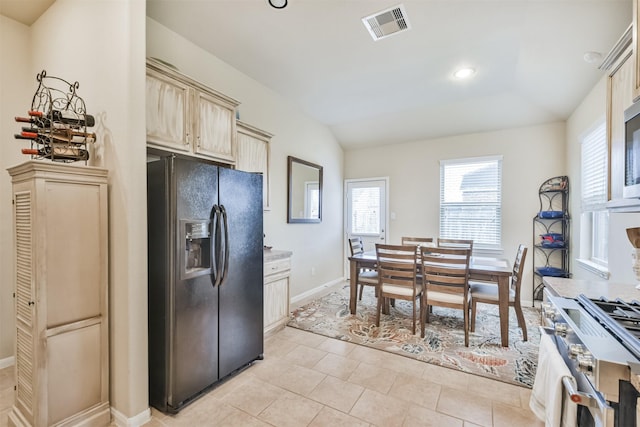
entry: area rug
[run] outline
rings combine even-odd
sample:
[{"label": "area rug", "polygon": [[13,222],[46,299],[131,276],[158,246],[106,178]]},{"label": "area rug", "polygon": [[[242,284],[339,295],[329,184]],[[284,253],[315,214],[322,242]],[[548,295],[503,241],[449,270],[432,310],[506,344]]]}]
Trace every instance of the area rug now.
[{"label": "area rug", "polygon": [[397,300],[389,315],[381,315],[380,327],[375,326],[376,307],[377,301],[372,288],[366,287],[362,300],[358,301],[356,316],[349,313],[349,285],[299,308],[292,312],[287,326],[412,358],[429,363],[525,387],[531,388],[534,381],[538,355],[540,315],[538,308],[523,307],[528,333],[528,341],[523,341],[514,310],[510,308],[509,348],[501,347],[498,306],[486,304],[477,304],[476,331],[470,334],[470,346],[465,348],[462,311],[435,306],[425,329],[425,338],[421,338],[418,323],[416,336],[412,334],[412,306],[410,302]]}]

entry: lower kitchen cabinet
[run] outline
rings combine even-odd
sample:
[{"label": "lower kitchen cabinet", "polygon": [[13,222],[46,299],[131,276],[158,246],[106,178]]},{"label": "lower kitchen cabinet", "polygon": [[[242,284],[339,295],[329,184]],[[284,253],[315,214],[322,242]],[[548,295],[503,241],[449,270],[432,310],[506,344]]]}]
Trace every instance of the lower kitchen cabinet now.
[{"label": "lower kitchen cabinet", "polygon": [[264,255],[264,334],[266,336],[285,327],[289,317],[289,284],[291,265],[291,252],[283,251],[265,250]]},{"label": "lower kitchen cabinet", "polygon": [[16,352],[15,357],[16,388],[14,405],[8,415],[9,426],[107,426],[110,422],[109,387],[108,252],[108,222],[107,169],[32,160],[8,169],[12,179],[12,198],[14,215],[15,311]]}]

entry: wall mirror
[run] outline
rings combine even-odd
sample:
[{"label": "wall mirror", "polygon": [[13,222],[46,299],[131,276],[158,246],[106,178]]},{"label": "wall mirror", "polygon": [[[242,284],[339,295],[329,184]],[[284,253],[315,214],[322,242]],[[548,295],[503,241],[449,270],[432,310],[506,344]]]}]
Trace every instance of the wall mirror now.
[{"label": "wall mirror", "polygon": [[288,223],[317,223],[321,222],[322,214],[322,197],[323,175],[323,167],[288,155]]}]

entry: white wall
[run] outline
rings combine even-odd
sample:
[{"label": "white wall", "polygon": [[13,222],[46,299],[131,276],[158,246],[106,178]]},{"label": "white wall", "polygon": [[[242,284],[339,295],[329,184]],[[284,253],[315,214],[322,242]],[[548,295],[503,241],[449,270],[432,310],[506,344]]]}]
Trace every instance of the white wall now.
[{"label": "white wall", "polygon": [[[14,308],[13,303],[14,257],[13,214],[11,199],[11,181],[6,169],[23,161],[26,157],[19,152],[25,146],[13,138],[13,134],[19,131],[20,125],[13,120],[13,116],[24,116],[29,108],[34,89],[35,75],[30,66],[30,58],[28,54],[30,43],[30,33],[28,27],[0,15],[0,56],[3,60],[0,69],[0,142],[0,220],[0,368],[11,362],[14,354]],[[11,63],[11,68],[3,65]]]},{"label": "white wall", "polygon": [[[437,237],[439,233],[439,161],[446,159],[503,155],[503,256],[512,263],[519,243],[523,243],[532,248],[532,219],[540,209],[538,194],[539,186],[548,178],[565,174],[565,135],[563,122],[544,125],[457,136],[375,148],[366,150],[352,150],[345,153],[345,179],[388,176],[390,180],[390,211],[395,213],[396,219],[390,221],[389,239],[390,243],[398,243],[403,235]],[[523,298],[527,302],[532,300],[532,250],[529,249],[522,286]]]},{"label": "white wall", "polygon": [[[0,162],[3,169],[26,159],[13,153],[26,145],[12,139],[18,124],[6,122],[9,117],[26,114],[37,86],[35,75],[45,69],[48,75],[60,77],[71,82],[79,81],[78,93],[85,101],[89,114],[96,116],[97,150],[89,164],[107,168],[109,172],[109,230],[111,358],[111,406],[125,418],[148,415],[146,283],[146,210],[145,86],[145,3],[135,0],[107,1],[58,0],[29,28],[2,17],[2,114],[2,155]],[[0,242],[3,261],[0,301],[3,305],[0,341],[0,357],[13,353],[13,337],[5,333],[5,299],[13,287],[13,280],[5,271],[13,271],[3,259],[13,259],[13,243],[4,237],[7,226],[7,207],[11,202],[9,175],[3,172],[0,176],[1,206],[3,237]]]},{"label": "white wall", "polygon": [[[311,119],[276,93],[221,61],[155,21],[147,17],[147,56],[158,58],[174,65],[182,72],[216,90],[241,102],[239,109],[241,120],[272,133],[270,175],[271,209],[264,214],[265,243],[277,249],[293,251],[290,296],[295,297],[316,287],[335,281],[343,276],[342,266],[344,253],[338,248],[342,248],[342,213],[343,151],[328,129]],[[318,224],[287,224],[287,159],[289,155],[323,166],[323,201],[322,222]],[[311,268],[315,268],[315,275],[311,275]]]},{"label": "white wall", "polygon": [[[604,120],[607,100],[607,76],[604,76],[585,98],[567,121],[567,147],[568,171],[572,185],[572,196],[570,200],[571,204],[572,219],[572,272],[575,279],[603,280],[600,277],[581,267],[574,259],[579,257],[579,249],[582,242],[580,231],[581,186],[580,159],[580,141],[584,134],[597,123]],[[633,284],[637,282],[631,267],[631,255],[632,247],[626,236],[626,228],[640,226],[640,212],[610,212],[609,244],[609,269],[611,282]]]}]

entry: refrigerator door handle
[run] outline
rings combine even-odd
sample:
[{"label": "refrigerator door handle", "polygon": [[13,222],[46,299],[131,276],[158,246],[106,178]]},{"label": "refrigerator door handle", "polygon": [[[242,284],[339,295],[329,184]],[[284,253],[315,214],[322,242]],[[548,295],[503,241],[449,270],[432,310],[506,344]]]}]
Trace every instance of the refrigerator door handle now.
[{"label": "refrigerator door handle", "polygon": [[211,223],[212,228],[211,239],[211,254],[212,270],[211,281],[213,287],[217,287],[221,279],[221,263],[219,257],[219,252],[218,236],[220,232],[220,221],[221,213],[218,205],[214,205],[212,209],[213,213],[213,217]]},{"label": "refrigerator door handle", "polygon": [[222,286],[226,280],[228,272],[229,262],[229,241],[228,222],[226,208],[222,205],[220,205],[220,209],[222,220],[224,223],[224,249],[223,253],[224,259],[224,265],[222,270],[221,279],[219,285]]}]

